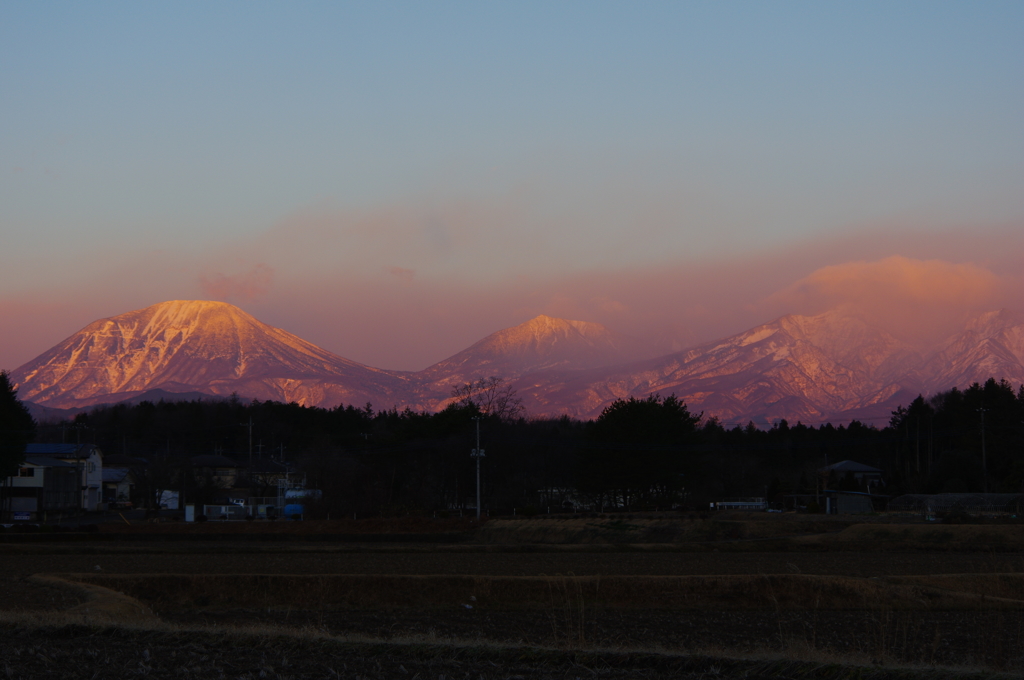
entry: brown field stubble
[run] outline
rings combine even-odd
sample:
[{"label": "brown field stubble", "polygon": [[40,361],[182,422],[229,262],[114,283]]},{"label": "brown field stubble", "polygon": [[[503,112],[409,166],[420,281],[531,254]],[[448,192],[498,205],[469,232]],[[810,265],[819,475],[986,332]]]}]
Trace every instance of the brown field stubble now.
[{"label": "brown field stubble", "polygon": [[562,576],[396,575],[362,574],[313,575],[251,574],[213,575],[154,574],[150,575],[65,574],[63,580],[116,590],[159,609],[200,608],[260,608],[277,607],[310,608],[326,604],[336,608],[449,608],[473,602],[472,608],[525,609],[551,609],[554,593],[569,593],[584,606],[630,609],[713,610],[887,610],[891,611],[966,610],[1024,610],[1024,574],[955,575],[866,578],[796,574],[701,576]]},{"label": "brown field stubble", "polygon": [[[203,677],[217,668],[233,677],[335,677],[324,669],[372,677],[395,677],[385,658],[441,676],[507,677],[528,666],[536,677],[590,676],[563,661],[588,656],[600,669],[614,668],[624,648],[628,659],[656,659],[604,677],[711,677],[725,677],[791,675],[805,677],[926,677],[891,668],[923,664],[929,677],[958,677],[965,669],[1024,670],[1024,551],[1020,527],[895,524],[875,517],[865,525],[825,518],[748,518],[723,515],[708,519],[573,518],[487,522],[475,533],[475,542],[452,545],[409,545],[263,542],[259,535],[359,533],[344,521],[284,524],[207,524],[200,529],[168,523],[152,529],[164,538],[137,542],[131,537],[146,527],[109,528],[114,541],[59,543],[33,539],[0,545],[0,609],[23,611],[0,613],[5,654],[18,639],[19,659],[42,664],[34,639],[97,638],[96,625],[107,626],[97,654],[111,658],[111,672],[121,662],[158,669],[154,660],[136,658],[147,640],[162,640],[163,650],[190,647],[199,655],[176,671],[181,677]],[[267,660],[265,666],[247,666],[254,645],[294,647],[318,660],[319,667]],[[26,577],[38,572],[76,572],[77,585],[41,584]],[[409,524],[377,519],[363,534],[411,533]],[[246,540],[189,542],[192,530],[214,537],[225,532],[247,533]],[[411,651],[425,646],[452,662],[424,666]],[[386,640],[376,666],[359,665],[372,640]],[[467,531],[463,526],[426,522],[423,531]],[[719,659],[699,669],[685,665],[696,659]],[[548,660],[523,667],[520,654]],[[454,650],[479,649],[471,663]],[[554,647],[572,655],[548,657]],[[66,677],[79,677],[69,661]],[[767,552],[783,544],[789,552]],[[67,660],[78,652],[67,646]]]}]

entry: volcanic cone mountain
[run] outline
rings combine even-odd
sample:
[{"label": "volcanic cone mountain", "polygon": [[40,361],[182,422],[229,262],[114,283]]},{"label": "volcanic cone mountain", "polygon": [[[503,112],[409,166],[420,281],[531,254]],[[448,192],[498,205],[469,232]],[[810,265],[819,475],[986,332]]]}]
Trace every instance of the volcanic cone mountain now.
[{"label": "volcanic cone mountain", "polygon": [[524,375],[540,371],[561,370],[578,370],[619,364],[631,358],[630,351],[634,341],[617,336],[600,324],[540,315],[521,324],[495,332],[462,351],[429,367],[417,374],[421,393],[430,396],[429,403],[435,408],[445,406],[454,386],[462,385],[480,378],[495,376],[507,380],[514,380]]},{"label": "volcanic cone mountain", "polygon": [[639,352],[636,345],[597,324],[541,316],[491,335],[419,373],[380,370],[344,359],[282,330],[264,324],[234,306],[218,302],[172,301],[95,322],[11,373],[21,399],[43,407],[70,408],[171,394],[229,395],[329,407],[345,404],[438,410],[450,401],[452,387],[495,375],[511,382],[531,415],[594,417],[616,399],[657,393],[681,397],[693,411],[719,417],[725,424],[769,424],[782,418],[809,423],[857,418],[884,425],[892,409],[917,397],[995,377],[1024,383],[1024,318],[1006,311],[986,313],[966,324],[963,331],[930,351],[916,349],[857,317],[834,311],[815,316],[786,316],[730,337],[653,359],[622,363]]},{"label": "volcanic cone mountain", "polygon": [[118,401],[152,389],[173,392],[199,391],[216,395],[238,394],[245,397],[311,404],[391,404],[394,396],[406,402],[406,379],[403,373],[379,370],[339,357],[287,332],[262,323],[235,306],[221,302],[199,301],[171,301],[94,322],[12,373],[22,399],[49,406],[63,408]]},{"label": "volcanic cone mountain", "polygon": [[466,349],[424,370],[421,375],[429,380],[436,379],[467,381],[477,377],[500,376],[506,378],[514,378],[530,372],[553,369],[583,369],[620,363],[628,359],[627,349],[628,341],[613,334],[601,324],[555,318],[542,314],[522,324],[495,332]]}]

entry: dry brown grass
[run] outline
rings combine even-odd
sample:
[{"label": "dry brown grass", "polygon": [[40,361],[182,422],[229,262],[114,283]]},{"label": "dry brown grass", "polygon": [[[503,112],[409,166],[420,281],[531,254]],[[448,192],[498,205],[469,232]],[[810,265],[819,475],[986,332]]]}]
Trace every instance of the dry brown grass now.
[{"label": "dry brown grass", "polygon": [[83,602],[58,613],[79,623],[152,623],[158,620],[150,608],[139,601],[119,591],[102,585],[89,583],[78,579],[69,579],[51,575],[34,575],[29,578],[34,582],[51,587],[72,591]]},{"label": "dry brown grass", "polygon": [[703,520],[697,517],[637,518],[630,515],[614,515],[590,518],[494,519],[479,528],[475,536],[479,542],[505,544],[529,543],[536,544],[647,544],[694,543],[794,537],[838,531],[859,520],[818,515],[777,515],[742,513],[720,513]]},{"label": "dry brown grass", "polygon": [[[68,574],[62,578],[121,592],[159,610],[226,608],[259,608],[292,607],[309,609],[328,605],[335,608],[439,608],[463,606],[506,609],[571,610],[598,607],[686,610],[872,610],[907,611],[938,610],[1020,610],[1024,605],[1021,581],[1006,574],[986,581],[986,577],[936,577],[864,578],[797,574],[705,576],[492,576],[452,575],[417,576],[401,575],[169,575]],[[573,616],[565,615],[559,620],[571,622]],[[997,590],[985,592],[987,582]]]},{"label": "dry brown grass", "polygon": [[897,584],[917,585],[930,588],[973,595],[982,598],[1001,598],[1024,602],[1024,573],[996,573],[994,574],[958,574],[885,577],[887,582]]},{"label": "dry brown grass", "polygon": [[910,663],[857,651],[839,652],[792,640],[784,649],[758,648],[742,651],[707,646],[683,652],[651,646],[533,645],[421,635],[389,638],[386,642],[371,635],[336,635],[319,629],[261,625],[230,627],[170,624],[156,619],[123,623],[85,622],[71,613],[23,614],[0,611],[0,657],[7,677],[32,677],[59,674],[69,677],[125,677],[137,675],[192,678],[213,677],[343,677],[338,671],[369,677],[471,677],[491,678],[530,677],[553,680],[569,677],[707,679],[787,677],[826,680],[994,680],[1020,677],[1016,672],[994,672],[982,663],[958,664]]},{"label": "dry brown grass", "polygon": [[181,535],[228,534],[254,535],[349,535],[372,534],[427,534],[472,532],[481,524],[474,518],[397,517],[393,518],[375,518],[295,521],[282,519],[271,521],[190,522],[172,521],[154,523],[138,521],[130,525],[122,523],[106,523],[99,525],[100,532],[106,534],[130,535],[135,534],[158,534],[170,537]]},{"label": "dry brown grass", "polygon": [[793,540],[795,544],[807,546],[815,545],[826,549],[872,551],[983,552],[1024,552],[1024,527],[1017,525],[990,526],[980,525],[880,524],[854,524],[835,534]]}]

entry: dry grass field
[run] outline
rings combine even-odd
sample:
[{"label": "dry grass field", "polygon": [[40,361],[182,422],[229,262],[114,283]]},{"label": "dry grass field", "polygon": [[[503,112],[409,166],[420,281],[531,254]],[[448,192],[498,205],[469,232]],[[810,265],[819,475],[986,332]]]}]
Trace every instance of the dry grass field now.
[{"label": "dry grass field", "polygon": [[727,516],[710,518],[600,517],[489,521],[369,520],[297,523],[105,525],[93,536],[38,535],[0,538],[0,652],[7,677],[39,677],[42,669],[70,677],[391,677],[650,677],[766,677],[877,678],[1018,676],[1024,668],[1024,531],[1020,525],[933,525],[876,518],[860,521],[827,516]]}]

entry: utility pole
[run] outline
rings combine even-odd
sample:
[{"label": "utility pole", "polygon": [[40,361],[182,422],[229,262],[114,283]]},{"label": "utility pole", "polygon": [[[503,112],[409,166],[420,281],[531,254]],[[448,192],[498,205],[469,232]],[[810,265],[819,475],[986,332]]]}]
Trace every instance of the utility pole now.
[{"label": "utility pole", "polygon": [[471,457],[476,459],[476,513],[478,521],[481,517],[481,496],[480,473],[480,459],[485,457],[484,450],[480,448],[480,416],[476,416],[472,418],[476,421],[476,448],[472,450]]},{"label": "utility pole", "polygon": [[986,493],[988,492],[987,461],[986,452],[984,413],[989,409],[981,408],[976,409],[981,415],[981,435],[982,453],[983,475],[983,488]]}]

